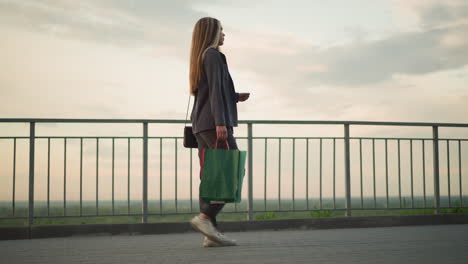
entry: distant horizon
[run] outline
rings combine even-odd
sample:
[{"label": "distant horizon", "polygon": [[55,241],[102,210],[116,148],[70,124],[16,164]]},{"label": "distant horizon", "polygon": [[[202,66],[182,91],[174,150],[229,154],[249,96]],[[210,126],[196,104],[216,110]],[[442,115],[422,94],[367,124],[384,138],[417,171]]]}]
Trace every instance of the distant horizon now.
[{"label": "distant horizon", "polygon": [[[457,195],[451,195],[450,197],[452,201],[457,199],[461,196]],[[322,200],[333,200],[333,197],[322,197]],[[178,197],[177,201],[190,201],[190,198],[179,199]],[[449,196],[447,195],[440,195],[440,199],[445,198],[448,200]],[[386,196],[376,196],[375,199],[386,199]],[[284,199],[282,196],[281,200],[292,201],[293,199],[288,197]],[[168,201],[175,202],[175,199],[162,199],[161,201]],[[12,201],[4,200],[0,200],[1,203],[12,203]],[[411,195],[402,195],[401,198],[411,198]],[[29,200],[15,200],[15,202],[29,202]],[[82,202],[96,202],[96,200],[82,200]],[[128,202],[128,200],[114,200],[114,202]],[[320,197],[313,198],[309,197],[309,200],[320,200]],[[415,195],[412,197],[424,198],[424,195]],[[48,200],[51,202],[63,202],[63,200]],[[47,200],[34,200],[34,202],[47,202]],[[67,200],[67,202],[80,202],[80,200]],[[112,202],[112,200],[99,200],[99,202]],[[389,199],[392,198],[399,198],[399,196],[394,196],[388,195]],[[336,195],[335,199],[345,199],[345,197],[337,196]],[[352,196],[351,199],[360,199],[360,196]],[[278,201],[278,199],[271,198],[273,199],[265,199],[268,201]],[[426,199],[433,198],[433,195],[426,195]],[[296,198],[293,200],[308,200],[305,198]],[[142,200],[130,200],[130,202],[142,202]],[[363,199],[370,198],[375,198],[372,196],[364,196]],[[148,199],[148,201],[160,201],[159,199]],[[255,198],[252,200],[265,200],[262,198]],[[468,195],[462,195],[462,198],[468,198]],[[193,197],[193,202],[199,198],[197,197]],[[243,196],[243,201],[247,200],[247,196],[245,199]]]}]

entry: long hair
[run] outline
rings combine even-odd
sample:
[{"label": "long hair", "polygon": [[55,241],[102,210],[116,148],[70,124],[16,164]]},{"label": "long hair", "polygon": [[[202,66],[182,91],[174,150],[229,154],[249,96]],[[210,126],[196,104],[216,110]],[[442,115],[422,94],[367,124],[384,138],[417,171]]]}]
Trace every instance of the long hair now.
[{"label": "long hair", "polygon": [[205,53],[208,49],[212,47],[219,50],[219,44],[221,26],[220,21],[214,18],[210,17],[204,17],[199,19],[195,25],[192,35],[190,58],[189,81],[190,79],[190,94],[194,96],[199,82],[202,78],[203,74],[203,69],[202,64]]}]

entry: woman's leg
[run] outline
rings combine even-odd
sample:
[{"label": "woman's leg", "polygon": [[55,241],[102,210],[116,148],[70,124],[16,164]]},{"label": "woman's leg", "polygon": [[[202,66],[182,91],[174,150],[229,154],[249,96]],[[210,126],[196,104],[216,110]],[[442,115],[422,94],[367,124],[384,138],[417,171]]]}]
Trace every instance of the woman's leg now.
[{"label": "woman's leg", "polygon": [[[213,148],[216,141],[216,130],[206,130],[194,135],[197,137],[199,153],[200,164],[201,166],[201,154],[202,148]],[[199,198],[200,212],[210,217],[210,219],[214,226],[217,227],[216,215],[221,211],[225,204],[211,204],[207,202],[200,197]],[[230,149],[238,149],[236,141],[233,135],[233,129],[230,127],[228,127],[228,144]],[[222,145],[218,143],[218,147]],[[201,174],[200,177],[201,180]]]}]

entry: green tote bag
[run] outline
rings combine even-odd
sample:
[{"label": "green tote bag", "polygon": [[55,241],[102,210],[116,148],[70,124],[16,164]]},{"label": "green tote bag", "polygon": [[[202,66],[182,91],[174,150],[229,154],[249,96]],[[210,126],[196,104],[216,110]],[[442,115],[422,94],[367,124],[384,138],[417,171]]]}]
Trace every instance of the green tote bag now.
[{"label": "green tote bag", "polygon": [[[206,148],[202,149],[201,162],[201,180],[199,192],[201,197],[208,202],[214,202],[237,203],[241,202],[241,197],[243,178],[245,173],[246,151],[226,149]],[[228,146],[227,141],[226,142],[226,146]]]}]

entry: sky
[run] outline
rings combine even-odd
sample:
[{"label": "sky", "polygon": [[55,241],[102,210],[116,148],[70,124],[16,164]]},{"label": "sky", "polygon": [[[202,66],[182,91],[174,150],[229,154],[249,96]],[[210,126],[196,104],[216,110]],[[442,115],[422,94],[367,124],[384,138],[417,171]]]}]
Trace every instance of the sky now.
[{"label": "sky", "polygon": [[[0,89],[0,118],[185,119],[188,99],[188,67],[191,33],[197,20],[205,16],[215,17],[221,21],[226,35],[221,51],[226,55],[237,92],[251,92],[249,100],[238,104],[239,120],[309,120],[468,123],[468,0],[442,0],[277,1],[178,0],[174,1],[128,0],[71,1],[67,0],[0,0]],[[142,136],[141,124],[37,124],[37,136]],[[319,125],[310,126],[256,125],[253,136],[343,136],[343,126]],[[428,128],[377,126],[351,126],[351,136],[432,137],[432,130]],[[13,140],[0,140],[0,178],[1,183],[0,201],[12,198]],[[47,145],[38,141],[36,170],[37,199],[45,199]],[[59,199],[63,175],[63,141],[56,139],[53,168],[55,199]],[[17,199],[27,198],[27,148],[18,157],[17,177]],[[170,141],[164,147],[164,184],[174,183],[174,145]],[[254,146],[258,166],[254,167],[256,186],[254,196],[263,197],[263,143]],[[1,123],[0,136],[27,136],[30,130],[27,123]],[[272,143],[268,196],[277,197],[278,178],[275,151],[276,143]],[[149,136],[171,136],[182,133],[182,125],[150,125]],[[150,183],[158,190],[159,144],[155,141],[149,152],[153,159]],[[125,179],[127,147],[125,141],[118,144],[120,183]],[[466,138],[467,129],[440,128],[440,137]],[[87,197],[94,198],[92,186],[95,168],[93,164],[86,166],[88,183]],[[70,182],[75,184],[77,158],[69,154]],[[96,143],[90,140],[84,147],[92,163]],[[181,162],[179,176],[187,178],[188,162]],[[304,178],[305,160],[299,166],[297,180],[301,182]],[[140,176],[135,176],[135,198],[140,197]],[[239,125],[234,136],[246,136],[246,125]],[[357,177],[353,182],[352,195],[357,195],[360,190]],[[179,195],[186,195],[187,182],[181,181]],[[180,158],[190,154],[179,142]],[[324,194],[331,196],[330,180],[326,181]],[[111,146],[108,141],[102,147],[102,153],[110,153]],[[135,157],[141,156],[141,144],[135,143]],[[119,193],[125,197],[127,187],[123,183],[119,185]],[[290,195],[291,184],[285,184],[283,197]],[[304,196],[305,188],[303,184],[295,188],[299,195]],[[136,174],[141,175],[141,166],[137,160],[134,167]],[[167,185],[167,197],[172,197],[174,186]],[[193,189],[197,190],[198,178],[194,171]],[[76,188],[70,186],[70,196],[77,198]],[[103,177],[108,180],[109,168],[103,167]],[[291,166],[285,160],[284,173],[288,174]],[[292,156],[289,142],[284,157]],[[353,178],[360,169],[352,163]],[[239,147],[246,149],[246,141],[239,139]],[[297,142],[298,148],[305,149],[305,142]],[[104,187],[100,193],[108,196],[109,190]],[[372,190],[366,186],[365,194],[372,195]],[[456,174],[458,166],[454,163],[451,168]],[[103,154],[103,161],[109,161],[109,155]],[[380,176],[377,182],[382,186],[384,178]],[[338,180],[339,188],[343,189],[343,180]],[[70,142],[70,150],[79,144]],[[157,190],[149,195],[159,197]],[[468,148],[462,141],[462,151]],[[295,156],[304,160],[303,153]],[[195,150],[193,162],[197,166]],[[327,170],[327,180],[332,178]]]}]

